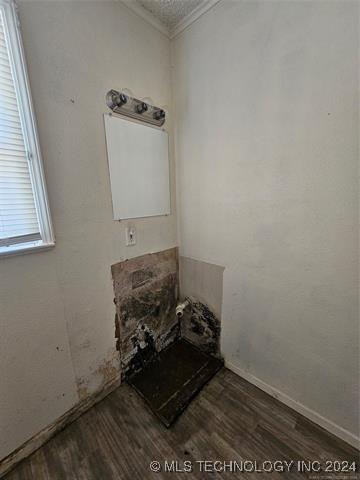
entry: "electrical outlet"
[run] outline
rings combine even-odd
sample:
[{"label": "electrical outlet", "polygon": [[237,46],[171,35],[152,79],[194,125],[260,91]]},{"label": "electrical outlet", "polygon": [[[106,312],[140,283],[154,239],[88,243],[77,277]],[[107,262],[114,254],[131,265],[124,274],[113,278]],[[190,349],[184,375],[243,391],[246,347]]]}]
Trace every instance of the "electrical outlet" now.
[{"label": "electrical outlet", "polygon": [[132,246],[136,245],[136,228],[133,226],[128,226],[130,227],[126,227],[125,234],[126,232],[126,246]]}]

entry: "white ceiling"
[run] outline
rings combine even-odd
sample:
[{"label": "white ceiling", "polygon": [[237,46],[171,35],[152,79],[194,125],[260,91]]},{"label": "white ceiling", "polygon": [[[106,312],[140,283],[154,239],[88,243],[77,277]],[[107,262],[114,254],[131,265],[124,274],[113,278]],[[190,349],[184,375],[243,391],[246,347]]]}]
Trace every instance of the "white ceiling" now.
[{"label": "white ceiling", "polygon": [[144,8],[154,16],[166,27],[172,32],[182,20],[189,15],[202,4],[205,3],[204,0],[136,0],[138,4]]}]

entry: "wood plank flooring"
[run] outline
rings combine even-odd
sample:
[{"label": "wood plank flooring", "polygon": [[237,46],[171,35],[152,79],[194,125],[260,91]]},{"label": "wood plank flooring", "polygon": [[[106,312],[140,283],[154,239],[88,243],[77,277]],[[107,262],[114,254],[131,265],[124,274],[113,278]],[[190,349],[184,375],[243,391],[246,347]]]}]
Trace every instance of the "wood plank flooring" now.
[{"label": "wood plank flooring", "polygon": [[[359,452],[354,449],[247,382],[226,369],[222,369],[193,401],[185,412],[170,429],[166,429],[149,411],[139,396],[128,385],[123,385],[78,419],[5,476],[5,480],[144,480],[179,479],[183,480],[204,479],[304,479],[359,479],[358,473],[348,472],[331,473],[326,471],[301,473],[296,462],[289,472],[272,471],[272,473],[241,471],[241,469],[273,469],[274,464],[262,462],[287,461],[319,461],[324,468],[326,461],[359,461]],[[164,472],[166,461],[170,467],[177,468],[171,461],[178,461],[177,470],[191,468],[193,472]],[[149,466],[151,461],[160,461],[161,471],[156,473],[151,472]],[[216,464],[199,464],[201,460],[220,461]],[[216,470],[211,472],[204,469]]]}]

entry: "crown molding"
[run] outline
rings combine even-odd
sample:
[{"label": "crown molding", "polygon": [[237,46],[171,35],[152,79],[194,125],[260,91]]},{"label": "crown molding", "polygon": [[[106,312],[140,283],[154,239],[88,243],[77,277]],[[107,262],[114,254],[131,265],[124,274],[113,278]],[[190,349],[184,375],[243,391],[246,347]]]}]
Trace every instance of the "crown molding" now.
[{"label": "crown molding", "polygon": [[167,37],[171,39],[175,37],[179,34],[214,6],[222,0],[204,0],[189,14],[185,17],[171,30],[164,25],[161,21],[150,12],[133,0],[118,0],[124,5],[144,20],[146,21]]},{"label": "crown molding", "polygon": [[119,0],[121,3],[131,10],[136,14],[149,23],[159,31],[169,38],[170,38],[170,32],[168,28],[153,15],[139,4],[133,0]]},{"label": "crown molding", "polygon": [[199,5],[189,14],[185,17],[176,25],[174,29],[171,30],[169,35],[171,39],[175,37],[193,23],[204,14],[222,0],[203,0],[203,2]]}]

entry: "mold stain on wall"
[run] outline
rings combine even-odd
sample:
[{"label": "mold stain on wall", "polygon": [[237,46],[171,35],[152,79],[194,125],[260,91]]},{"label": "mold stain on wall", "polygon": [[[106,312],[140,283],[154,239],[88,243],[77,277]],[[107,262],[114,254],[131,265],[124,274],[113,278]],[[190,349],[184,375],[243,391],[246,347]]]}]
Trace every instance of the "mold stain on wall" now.
[{"label": "mold stain on wall", "polygon": [[175,314],[175,310],[178,297],[178,257],[177,248],[167,250],[152,254],[148,254],[118,263],[112,266],[112,272],[115,296],[114,301],[116,306],[115,327],[115,335],[117,339],[117,348],[120,352],[122,375],[126,376],[140,369],[149,362],[164,348],[178,337],[180,333],[178,321]]},{"label": "mold stain on wall", "polygon": [[184,316],[181,321],[181,333],[182,337],[188,340],[204,352],[220,358],[220,334],[221,330],[220,321],[210,307],[204,303],[193,298],[187,297],[190,303],[190,307],[184,312]]},{"label": "mold stain on wall", "polygon": [[220,344],[221,318],[223,287],[223,277],[224,267],[206,262],[187,257],[181,256],[179,261],[180,269],[180,290],[181,298],[187,298],[190,303],[190,308],[185,309],[181,324],[181,335],[206,353],[220,357]]}]

